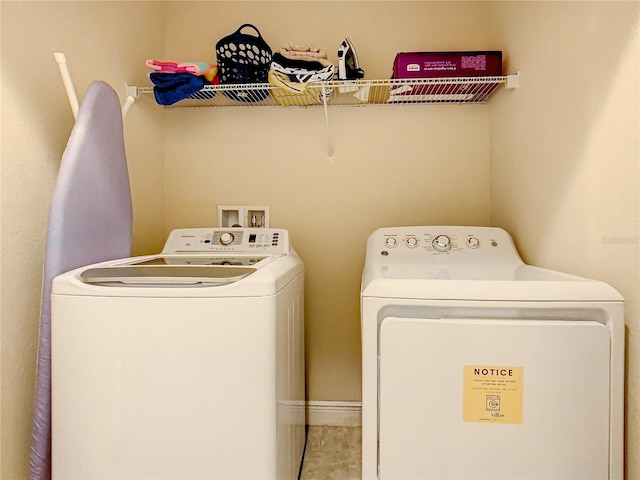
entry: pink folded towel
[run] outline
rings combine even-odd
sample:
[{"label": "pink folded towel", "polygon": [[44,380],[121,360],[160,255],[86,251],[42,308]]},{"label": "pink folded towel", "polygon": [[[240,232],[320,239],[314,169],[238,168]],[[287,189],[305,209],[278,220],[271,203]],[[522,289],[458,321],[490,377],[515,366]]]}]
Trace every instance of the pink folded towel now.
[{"label": "pink folded towel", "polygon": [[176,62],[152,59],[146,60],[146,65],[150,68],[157,71],[165,73],[190,73],[199,76],[203,76],[210,82],[212,82],[217,73],[217,65],[205,63],[206,62]]}]

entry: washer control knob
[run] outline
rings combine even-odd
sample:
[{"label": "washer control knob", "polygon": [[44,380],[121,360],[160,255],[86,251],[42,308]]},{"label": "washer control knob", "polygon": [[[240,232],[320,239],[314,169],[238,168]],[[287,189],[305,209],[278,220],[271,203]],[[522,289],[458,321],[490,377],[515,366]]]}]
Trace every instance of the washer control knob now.
[{"label": "washer control knob", "polygon": [[232,233],[226,232],[220,235],[220,243],[223,245],[230,245],[234,240],[234,236]]},{"label": "washer control knob", "polygon": [[467,244],[470,248],[474,249],[478,248],[480,243],[478,239],[475,237],[471,237],[467,239]]},{"label": "washer control knob", "polygon": [[450,250],[452,245],[451,246],[451,241],[449,237],[445,235],[437,235],[432,242],[434,249],[441,252],[446,252]]},{"label": "washer control knob", "polygon": [[396,238],[392,237],[387,237],[385,240],[385,244],[388,248],[392,248],[396,247],[397,243],[397,242]]},{"label": "washer control knob", "polygon": [[407,247],[411,248],[415,248],[418,244],[418,240],[417,239],[413,237],[410,237],[406,239],[406,241]]}]

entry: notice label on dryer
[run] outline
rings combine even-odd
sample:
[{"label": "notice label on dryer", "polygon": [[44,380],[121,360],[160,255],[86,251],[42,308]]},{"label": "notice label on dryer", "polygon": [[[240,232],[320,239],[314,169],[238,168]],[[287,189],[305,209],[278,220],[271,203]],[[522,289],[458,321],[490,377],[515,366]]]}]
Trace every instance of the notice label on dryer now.
[{"label": "notice label on dryer", "polygon": [[463,421],[468,422],[514,424],[522,424],[523,402],[523,367],[505,366],[468,365],[464,367],[463,400]]}]

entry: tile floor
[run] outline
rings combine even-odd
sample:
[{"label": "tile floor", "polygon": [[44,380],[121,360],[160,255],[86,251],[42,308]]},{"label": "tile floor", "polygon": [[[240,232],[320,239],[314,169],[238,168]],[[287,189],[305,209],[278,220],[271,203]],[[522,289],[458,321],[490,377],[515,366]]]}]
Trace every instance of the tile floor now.
[{"label": "tile floor", "polygon": [[361,480],[361,427],[312,426],[308,426],[307,443],[300,480]]}]

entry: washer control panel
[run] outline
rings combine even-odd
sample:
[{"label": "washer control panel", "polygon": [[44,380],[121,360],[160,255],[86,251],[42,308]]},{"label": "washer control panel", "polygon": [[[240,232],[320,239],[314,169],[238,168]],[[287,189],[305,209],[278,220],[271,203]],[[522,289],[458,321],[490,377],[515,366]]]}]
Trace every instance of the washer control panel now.
[{"label": "washer control panel", "polygon": [[267,228],[192,228],[190,229],[176,229],[171,232],[162,251],[164,253],[213,252],[253,253],[258,252],[265,254],[289,254],[289,242],[287,230]]},{"label": "washer control panel", "polygon": [[373,256],[384,257],[385,263],[401,262],[430,263],[469,263],[489,261],[516,262],[520,264],[521,260],[510,235],[502,229],[493,227],[457,226],[425,226],[421,227],[390,227],[377,230],[370,236],[367,246],[367,257]]}]

